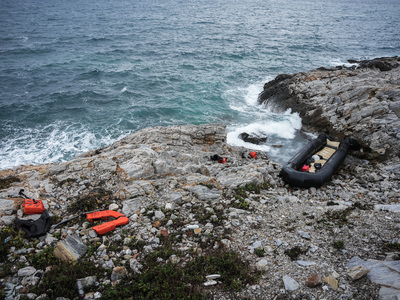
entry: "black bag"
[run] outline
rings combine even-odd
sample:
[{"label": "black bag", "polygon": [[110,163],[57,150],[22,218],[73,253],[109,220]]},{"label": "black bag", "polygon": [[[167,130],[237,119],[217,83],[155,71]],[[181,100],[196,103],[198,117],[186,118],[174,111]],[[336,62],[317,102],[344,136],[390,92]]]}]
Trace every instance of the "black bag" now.
[{"label": "black bag", "polygon": [[314,166],[316,170],[318,170],[322,168],[322,164],[320,163],[315,163]]},{"label": "black bag", "polygon": [[20,229],[27,233],[28,237],[37,237],[45,234],[49,231],[50,227],[50,218],[48,213],[46,209],[42,212],[42,213],[41,217],[35,221],[29,220],[16,220],[15,223],[19,229]]}]

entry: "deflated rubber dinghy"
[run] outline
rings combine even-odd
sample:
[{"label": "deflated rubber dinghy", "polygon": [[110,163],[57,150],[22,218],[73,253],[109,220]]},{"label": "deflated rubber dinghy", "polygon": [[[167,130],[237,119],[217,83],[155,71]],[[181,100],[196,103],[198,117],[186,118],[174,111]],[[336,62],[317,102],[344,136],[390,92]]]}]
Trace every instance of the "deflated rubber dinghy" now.
[{"label": "deflated rubber dinghy", "polygon": [[346,157],[348,152],[356,142],[350,138],[346,138],[340,142],[335,142],[326,134],[321,134],[302,149],[283,167],[280,173],[286,183],[294,187],[308,188],[311,187],[319,187],[331,179]]}]

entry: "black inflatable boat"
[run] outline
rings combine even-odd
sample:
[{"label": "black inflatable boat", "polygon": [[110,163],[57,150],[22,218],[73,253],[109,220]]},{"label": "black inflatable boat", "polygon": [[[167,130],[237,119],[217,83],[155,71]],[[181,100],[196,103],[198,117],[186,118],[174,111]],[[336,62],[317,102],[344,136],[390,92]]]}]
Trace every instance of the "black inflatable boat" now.
[{"label": "black inflatable boat", "polygon": [[326,134],[321,134],[302,149],[282,168],[280,174],[287,183],[292,186],[305,188],[314,187],[319,187],[331,179],[332,175],[335,173],[346,157],[348,152],[355,142],[350,138],[346,138],[340,142],[335,142]]}]

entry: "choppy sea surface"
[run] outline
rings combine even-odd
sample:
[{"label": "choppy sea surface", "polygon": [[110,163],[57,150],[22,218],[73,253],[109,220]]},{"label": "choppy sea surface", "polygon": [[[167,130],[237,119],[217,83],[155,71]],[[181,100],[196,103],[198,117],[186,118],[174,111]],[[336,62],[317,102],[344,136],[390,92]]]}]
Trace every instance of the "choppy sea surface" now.
[{"label": "choppy sea surface", "polygon": [[[255,148],[267,152],[273,161],[284,163],[307,141],[300,135],[301,122],[299,116],[288,111],[282,114],[271,113],[268,108],[257,104],[257,98],[265,82],[282,73],[291,73],[344,64],[349,59],[359,60],[400,54],[400,1],[396,0],[261,0],[244,1],[232,0],[207,1],[203,0],[118,0],[77,1],[73,0],[0,0],[0,169],[10,168],[21,164],[35,164],[66,161],[82,152],[102,147],[142,128],[162,125],[216,123],[225,123],[228,127],[228,142],[233,145],[255,146],[246,144],[237,137],[242,132],[268,135],[268,142]],[[284,145],[274,149],[273,144]]]}]

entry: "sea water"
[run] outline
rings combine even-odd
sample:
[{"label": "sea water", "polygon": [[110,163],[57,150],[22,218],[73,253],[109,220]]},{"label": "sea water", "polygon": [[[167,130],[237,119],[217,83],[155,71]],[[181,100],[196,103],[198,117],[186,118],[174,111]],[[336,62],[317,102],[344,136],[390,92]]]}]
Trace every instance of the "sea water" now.
[{"label": "sea water", "polygon": [[[35,164],[66,161],[80,153],[107,145],[129,134],[146,127],[185,124],[226,123],[228,143],[265,151],[273,161],[284,163],[307,142],[301,131],[301,118],[290,110],[278,115],[256,101],[265,83],[281,73],[291,73],[344,64],[349,59],[361,60],[384,56],[394,56],[400,54],[400,1],[396,0],[291,0],[257,0],[249,1],[227,0],[210,1],[202,0],[118,0],[77,1],[73,0],[0,0],[0,170],[23,164]],[[268,136],[267,142],[261,145],[247,144],[237,137],[242,132]]]}]

